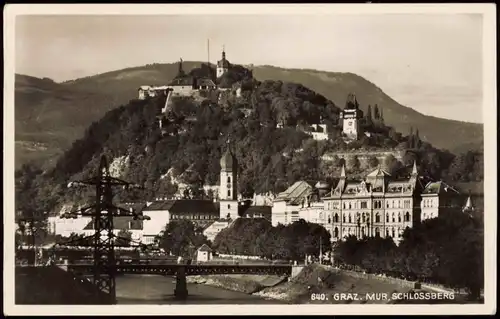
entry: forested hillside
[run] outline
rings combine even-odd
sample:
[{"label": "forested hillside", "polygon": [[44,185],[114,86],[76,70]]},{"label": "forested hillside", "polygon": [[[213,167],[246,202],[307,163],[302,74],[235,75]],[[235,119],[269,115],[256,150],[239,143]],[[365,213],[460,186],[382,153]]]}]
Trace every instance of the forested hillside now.
[{"label": "forested hillside", "polygon": [[[395,147],[412,150],[403,158],[402,163],[390,158],[388,163],[369,162],[372,168],[380,164],[388,165],[393,175],[406,174],[405,168],[411,167],[414,159],[418,160],[421,170],[436,179],[445,174],[452,174],[447,170],[476,169],[470,166],[470,157],[465,161],[454,163],[454,156],[449,153],[440,151],[419,139],[418,135],[404,136],[385,124],[379,115],[372,118],[369,111],[361,123],[363,127],[373,133],[371,137],[364,136],[358,141],[346,144],[340,132],[342,127],[338,124],[339,107],[322,96],[299,84],[276,81],[257,82],[247,77],[243,84],[244,89],[241,98],[232,93],[222,105],[205,100],[201,103],[190,97],[178,97],[173,100],[173,107],[163,135],[159,127],[157,117],[166,100],[164,96],[146,100],[135,100],[110,111],[100,120],[91,124],[82,138],[74,142],[58,161],[54,168],[39,176],[36,169],[25,166],[18,174],[16,189],[18,205],[26,205],[34,199],[39,209],[50,210],[67,200],[81,200],[91,193],[77,193],[64,187],[70,179],[87,177],[95,171],[101,154],[106,154],[110,160],[123,156],[129,159],[122,169],[121,178],[144,185],[146,190],[117,195],[120,200],[145,200],[168,195],[175,191],[175,187],[160,177],[171,168],[178,174],[189,168],[192,174],[187,174],[184,181],[197,187],[204,184],[213,185],[218,184],[219,159],[228,146],[227,141],[239,162],[239,189],[246,196],[269,191],[279,192],[298,180],[333,180],[338,174],[342,161],[324,162],[319,158],[327,151],[342,149],[391,149]],[[295,126],[306,128],[309,124],[318,123],[321,119],[326,122],[330,132],[330,142],[316,142]],[[350,176],[361,174],[371,167],[351,166]],[[282,129],[275,128],[279,120],[287,125]]]},{"label": "forested hillside", "polygon": [[[131,100],[137,98],[137,88],[142,85],[165,85],[177,75],[178,63],[154,64],[109,72],[62,83],[56,83],[49,79],[40,79],[20,75],[16,76],[16,96],[15,105],[16,127],[16,167],[33,160],[51,167],[60,154],[69,148],[74,140],[83,136],[85,129],[93,122],[103,117],[106,112],[121,105],[126,105]],[[343,106],[346,96],[350,93],[356,94],[362,110],[366,112],[369,104],[378,104],[383,110],[386,124],[407,135],[411,126],[419,129],[421,139],[438,147],[460,152],[470,149],[482,151],[483,131],[482,125],[478,124],[460,122],[426,116],[410,108],[400,105],[372,83],[361,77],[350,73],[325,72],[314,70],[285,69],[268,66],[253,67],[253,74],[256,79],[262,81],[268,80],[300,83],[309,89],[321,94],[339,106]],[[199,66],[201,62],[183,62],[183,68],[187,73]]]}]

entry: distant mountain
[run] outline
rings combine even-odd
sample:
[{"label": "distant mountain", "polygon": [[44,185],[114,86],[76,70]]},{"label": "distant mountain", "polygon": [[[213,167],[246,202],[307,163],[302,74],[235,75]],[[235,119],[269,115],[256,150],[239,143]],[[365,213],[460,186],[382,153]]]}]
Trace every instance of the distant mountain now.
[{"label": "distant mountain", "polygon": [[[61,151],[67,149],[76,138],[81,137],[85,129],[93,122],[99,119],[109,110],[125,104],[137,97],[137,88],[142,85],[163,85],[176,76],[178,69],[178,63],[169,64],[153,64],[104,73],[61,83],[56,83],[49,79],[41,79],[23,75],[16,75],[15,91],[16,149],[16,166],[31,160],[51,166]],[[410,108],[400,105],[372,83],[361,77],[351,73],[340,73],[311,70],[285,69],[269,66],[258,66],[253,69],[255,78],[259,80],[279,80],[300,83],[333,101],[336,105],[343,106],[348,93],[355,93],[362,109],[366,111],[368,104],[378,104],[383,110],[385,122],[400,132],[405,133],[409,131],[410,126],[419,129],[420,137],[438,147],[456,151],[473,148],[482,150],[483,136],[482,125],[438,118],[424,115]],[[196,67],[200,66],[201,62],[183,62],[183,67],[187,72]]]},{"label": "distant mountain", "polygon": [[444,148],[454,152],[460,152],[472,149],[483,150],[483,125],[475,123],[470,123],[440,118],[422,114],[409,107],[404,106],[398,103],[374,84],[360,76],[350,73],[327,72],[314,70],[300,69],[286,69],[269,66],[254,67],[254,76],[258,79],[283,80],[300,83],[329,99],[337,105],[344,107],[346,97],[349,92],[355,93],[362,110],[366,112],[368,104],[378,104],[383,110],[385,122],[403,134],[407,134],[410,128],[418,129],[422,140],[432,143],[435,147]]}]

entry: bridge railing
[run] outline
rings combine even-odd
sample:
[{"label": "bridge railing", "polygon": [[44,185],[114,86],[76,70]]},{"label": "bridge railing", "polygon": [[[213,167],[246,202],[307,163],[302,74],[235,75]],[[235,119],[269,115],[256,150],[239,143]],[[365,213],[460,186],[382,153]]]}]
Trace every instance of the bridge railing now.
[{"label": "bridge railing", "polygon": [[[179,268],[184,268],[185,275],[199,275],[222,274],[253,274],[272,275],[289,276],[292,272],[292,266],[286,265],[185,265],[181,264],[161,265],[145,265],[131,264],[129,265],[117,265],[116,269],[117,273],[132,274],[147,274],[170,275],[177,275]],[[89,273],[93,270],[93,265],[68,265],[68,270],[80,274]]]}]

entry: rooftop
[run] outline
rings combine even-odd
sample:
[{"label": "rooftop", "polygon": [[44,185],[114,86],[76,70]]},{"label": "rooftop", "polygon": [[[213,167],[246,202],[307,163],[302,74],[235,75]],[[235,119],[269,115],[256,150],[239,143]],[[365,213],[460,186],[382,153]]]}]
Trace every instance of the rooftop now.
[{"label": "rooftop", "polygon": [[[132,216],[122,216],[120,217],[113,217],[113,221],[114,229],[117,230],[142,230],[143,228],[143,221],[141,220],[134,220]],[[84,228],[84,230],[90,230],[94,229],[94,218],[91,219],[93,220],[89,222]]]},{"label": "rooftop", "polygon": [[213,252],[212,251],[212,249],[205,244],[204,244],[198,248],[197,251]]},{"label": "rooftop", "polygon": [[219,213],[219,205],[210,200],[183,199],[180,200],[156,201],[143,210],[146,211],[162,210],[166,211],[167,210],[171,213]]},{"label": "rooftop", "polygon": [[288,200],[292,202],[292,204],[299,204],[301,199],[309,195],[312,191],[313,187],[308,183],[304,181],[297,181],[291,186],[286,190],[283,192],[279,193],[275,200]]}]

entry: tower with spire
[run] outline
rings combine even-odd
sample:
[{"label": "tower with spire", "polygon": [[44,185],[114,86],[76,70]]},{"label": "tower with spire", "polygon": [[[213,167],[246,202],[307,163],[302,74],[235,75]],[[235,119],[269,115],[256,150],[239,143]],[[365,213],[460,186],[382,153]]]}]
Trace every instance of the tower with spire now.
[{"label": "tower with spire", "polygon": [[220,165],[221,169],[220,174],[219,199],[220,207],[220,218],[224,219],[228,218],[234,219],[238,218],[238,182],[237,178],[238,164],[236,158],[232,152],[228,140],[226,150],[220,160]]},{"label": "tower with spire", "polygon": [[226,59],[226,55],[224,46],[223,45],[222,55],[222,59],[217,62],[217,68],[216,72],[217,74],[217,78],[219,78],[229,71],[230,65],[229,61]]},{"label": "tower with spire", "polygon": [[343,133],[349,138],[354,140],[358,139],[360,132],[360,120],[363,116],[363,112],[359,109],[359,105],[357,101],[356,96],[352,93],[350,93],[347,98],[346,104],[344,110],[340,114],[340,118],[343,123]]},{"label": "tower with spire", "polygon": [[470,191],[469,194],[465,204],[463,208],[462,209],[463,212],[468,214],[471,215],[474,210],[474,207],[471,198]]}]

